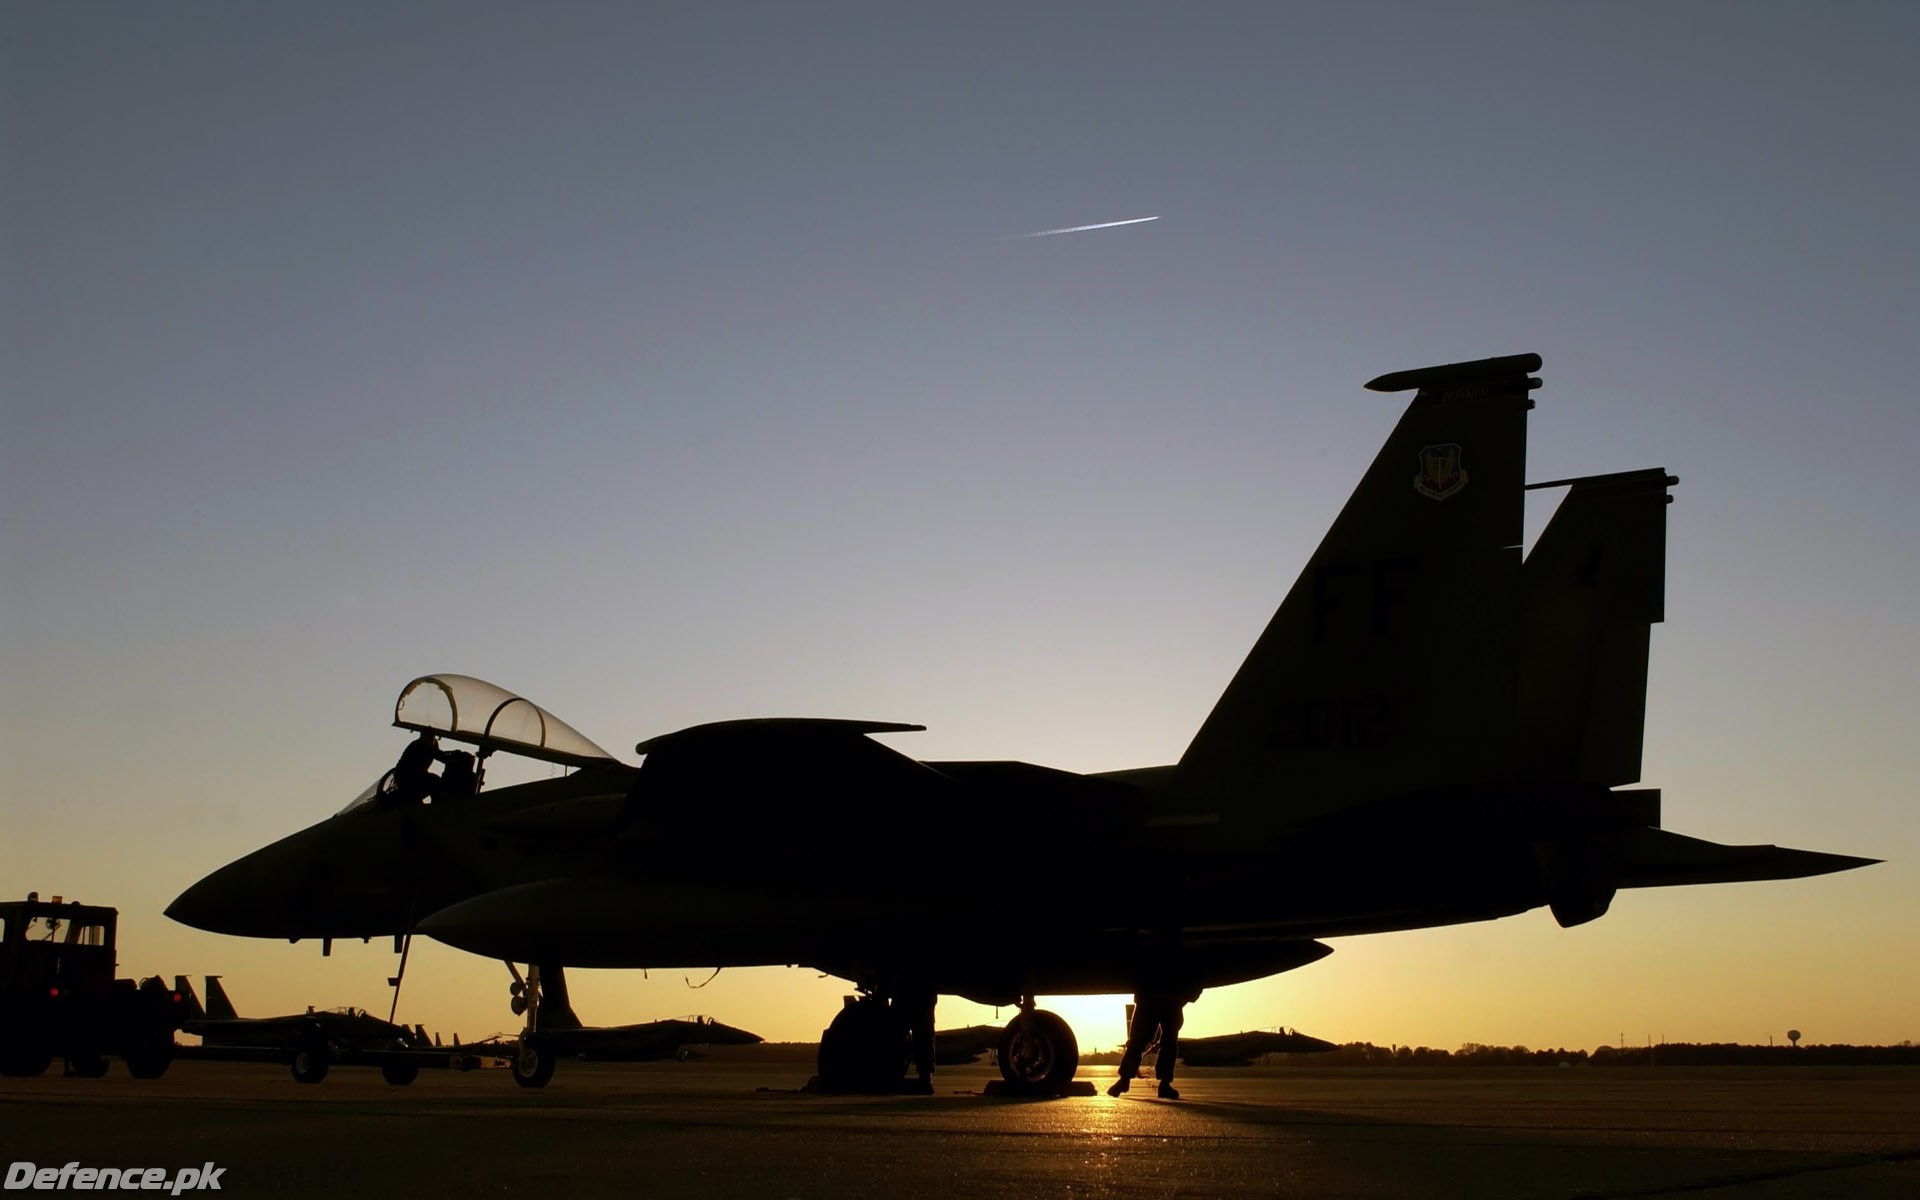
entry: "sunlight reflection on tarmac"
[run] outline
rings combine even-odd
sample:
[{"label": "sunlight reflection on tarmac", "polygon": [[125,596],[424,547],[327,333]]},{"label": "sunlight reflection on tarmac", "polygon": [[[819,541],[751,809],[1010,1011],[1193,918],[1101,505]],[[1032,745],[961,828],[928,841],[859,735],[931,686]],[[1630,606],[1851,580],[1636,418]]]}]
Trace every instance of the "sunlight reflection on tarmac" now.
[{"label": "sunlight reflection on tarmac", "polygon": [[[787,1064],[566,1064],[545,1091],[522,1091],[502,1072],[426,1072],[411,1088],[388,1088],[373,1070],[338,1068],[319,1086],[298,1086],[277,1066],[183,1062],[160,1081],[132,1081],[116,1066],[107,1079],[0,1080],[0,1143],[9,1159],[47,1164],[196,1166],[207,1160],[226,1168],[223,1192],[337,1196],[545,1189],[559,1195],[812,1196],[1242,1195],[1339,1197],[1886,1196],[1920,1196],[1920,1071],[1898,1069],[1637,1071],[1264,1069],[1195,1071],[1181,1077],[1182,1102],[1160,1102],[1147,1087],[1121,1099],[1008,1100],[981,1095],[990,1067],[943,1069],[934,1097],[824,1097],[792,1091],[806,1073]],[[1084,1076],[1104,1086],[1113,1068],[1090,1067]]]}]

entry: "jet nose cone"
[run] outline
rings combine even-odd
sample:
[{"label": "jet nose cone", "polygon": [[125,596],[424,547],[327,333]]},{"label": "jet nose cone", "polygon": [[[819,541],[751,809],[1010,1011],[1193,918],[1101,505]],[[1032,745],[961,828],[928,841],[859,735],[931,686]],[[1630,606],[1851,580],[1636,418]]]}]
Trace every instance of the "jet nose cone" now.
[{"label": "jet nose cone", "polygon": [[215,933],[239,933],[237,915],[246,911],[236,896],[231,865],[210,874],[183,891],[165,910],[165,915],[174,921],[196,928]]},{"label": "jet nose cone", "polygon": [[380,860],[352,859],[336,846],[314,839],[310,830],[265,847],[217,869],[181,893],[164,911],[170,919],[205,931],[234,936],[285,938],[379,936],[404,931],[409,899],[403,888],[379,872]]}]

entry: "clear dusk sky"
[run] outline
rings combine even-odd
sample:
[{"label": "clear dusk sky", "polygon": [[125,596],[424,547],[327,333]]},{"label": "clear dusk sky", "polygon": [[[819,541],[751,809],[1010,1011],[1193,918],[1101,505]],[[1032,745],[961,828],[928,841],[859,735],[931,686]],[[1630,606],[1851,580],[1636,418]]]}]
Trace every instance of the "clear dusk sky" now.
[{"label": "clear dusk sky", "polygon": [[[925,722],[890,743],[920,757],[1016,758],[1082,771],[1176,760],[1400,411],[1359,385],[1385,370],[1533,350],[1546,360],[1531,431],[1532,479],[1662,465],[1681,478],[1670,513],[1669,620],[1655,632],[1644,773],[1679,833],[1885,857],[1885,865],[1816,880],[1623,893],[1603,921],[1562,931],[1545,912],[1461,928],[1342,940],[1322,964],[1201,998],[1192,1033],[1286,1024],[1335,1040],[1588,1046],[1655,1039],[1889,1041],[1920,1036],[1920,405],[1915,404],[1920,7],[1910,3],[1308,4],[19,3],[0,8],[0,884],[119,906],[126,973],[223,973],[243,1013],[350,1004],[385,1010],[391,948],[248,942],[173,926],[162,907],[207,870],[331,813],[390,765],[406,739],[387,724],[400,685],[431,670],[473,673],[530,696],[612,750],[696,722],[761,714]],[[847,986],[803,971],[756,970],[689,992],[680,973],[586,973],[575,1004],[590,1022],[707,1012],[775,1039],[815,1038]],[[471,1037],[511,1027],[502,967],[433,945],[415,956],[401,1015]],[[1061,1001],[1087,1047],[1120,1039],[1120,999]],[[1009,812],[954,812],[955,854],[988,854]],[[1147,215],[1156,222],[1033,240],[1009,235]],[[728,815],[720,810],[694,856],[725,858]],[[1074,886],[1114,886],[1115,864],[1081,861]],[[946,1025],[990,1015],[949,1001]]]}]

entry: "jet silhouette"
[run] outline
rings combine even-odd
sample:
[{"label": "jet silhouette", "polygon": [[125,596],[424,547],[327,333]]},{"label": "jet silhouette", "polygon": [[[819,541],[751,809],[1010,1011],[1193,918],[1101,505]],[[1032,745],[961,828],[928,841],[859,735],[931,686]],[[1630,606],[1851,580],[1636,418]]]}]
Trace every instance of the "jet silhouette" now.
[{"label": "jet silhouette", "polygon": [[763,1040],[757,1035],[701,1015],[616,1026],[584,1026],[572,1009],[563,968],[550,963],[543,974],[526,981],[517,975],[512,990],[515,1011],[527,1015],[528,1023],[509,1057],[515,1081],[525,1087],[542,1087],[550,1080],[558,1059],[568,1057],[601,1061],[654,1061],[681,1056],[694,1046],[757,1044]]},{"label": "jet silhouette", "polygon": [[[852,981],[859,994],[823,1033],[819,1073],[825,1087],[895,1086],[938,994],[1020,1008],[1003,1035],[1000,1069],[1010,1083],[1059,1092],[1077,1070],[1078,1044],[1066,1022],[1037,1005],[1042,995],[1127,993],[1177,998],[1298,968],[1331,952],[1321,939],[1493,919],[1544,906],[1565,927],[1603,916],[1619,889],[1799,877],[1854,868],[1876,860],[1767,846],[1727,846],[1663,831],[1660,792],[1639,781],[1650,628],[1664,619],[1665,523],[1673,477],[1658,468],[1526,484],[1523,465],[1538,355],[1522,355],[1387,374],[1367,387],[1415,394],[1361,481],[1178,763],[1083,775],[1016,761],[918,761],[873,738],[922,728],[880,721],[775,718],[700,725],[638,743],[642,766],[624,764],[529,701],[464,675],[423,676],[401,693],[395,725],[579,767],[565,778],[399,805],[377,785],[345,811],[211,873],[168,908],[179,921],[228,934],[300,939],[421,934],[552,975],[557,968],[801,965]],[[954,811],[992,814],[988,854],[951,855],[942,833]],[[1523,557],[1522,498],[1527,487],[1567,489],[1538,543]]]},{"label": "jet silhouette", "polygon": [[182,1031],[200,1038],[202,1047],[211,1052],[261,1052],[266,1056],[288,1062],[298,1083],[320,1083],[336,1059],[364,1059],[381,1063],[391,1083],[410,1083],[420,1068],[398,1052],[421,1052],[434,1048],[423,1026],[414,1028],[384,1021],[363,1010],[348,1008],[252,1018],[240,1016],[228,997],[219,975],[206,975],[208,995],[204,1009],[188,978],[177,974],[174,986],[189,1014],[180,1024]]},{"label": "jet silhouette", "polygon": [[1275,1053],[1310,1053],[1329,1052],[1338,1049],[1335,1044],[1291,1030],[1255,1030],[1202,1038],[1181,1037],[1178,1044],[1178,1058],[1186,1066],[1248,1067],[1258,1058]]}]

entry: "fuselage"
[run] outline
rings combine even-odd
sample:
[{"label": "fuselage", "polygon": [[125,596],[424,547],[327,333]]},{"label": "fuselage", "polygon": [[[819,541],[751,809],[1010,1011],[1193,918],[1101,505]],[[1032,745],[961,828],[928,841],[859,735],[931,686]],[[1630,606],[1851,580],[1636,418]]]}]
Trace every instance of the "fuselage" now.
[{"label": "fuselage", "polygon": [[[778,791],[698,797],[672,786],[650,791],[644,770],[597,768],[439,804],[347,810],[210,874],[168,909],[177,920],[225,933],[278,938],[371,938],[418,931],[491,958],[590,967],[805,965],[858,981],[906,976],[933,979],[940,991],[992,999],[1017,994],[1030,983],[1051,994],[1127,992],[1146,971],[1179,970],[1196,987],[1218,986],[1302,965],[1326,954],[1317,938],[1491,919],[1547,903],[1538,842],[1550,834],[1453,800],[1445,807],[1271,829],[1209,813],[1183,821],[1177,798],[1132,784],[1011,763],[928,763],[932,785],[891,799],[845,781],[788,779]],[[979,842],[959,849],[944,831],[953,804],[1002,815],[981,822]]]}]

